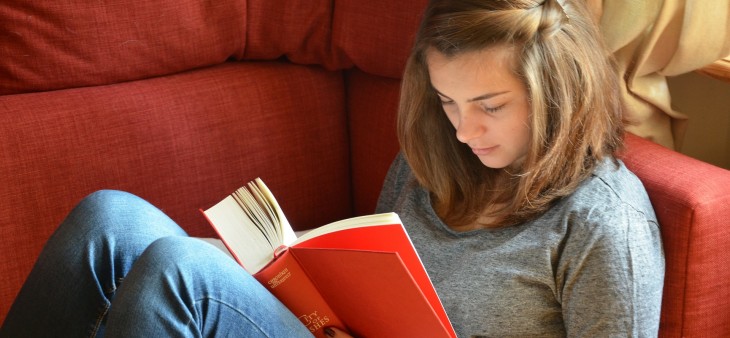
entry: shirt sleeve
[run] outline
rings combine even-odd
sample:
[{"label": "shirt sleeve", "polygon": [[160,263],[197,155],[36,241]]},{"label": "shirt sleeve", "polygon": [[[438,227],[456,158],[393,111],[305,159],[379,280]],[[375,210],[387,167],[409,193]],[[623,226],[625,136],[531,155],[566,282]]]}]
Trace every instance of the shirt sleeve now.
[{"label": "shirt sleeve", "polygon": [[594,205],[567,218],[567,235],[560,251],[556,272],[556,283],[562,308],[565,327],[569,337],[607,336],[634,337],[657,337],[664,276],[664,258],[658,224],[640,211],[626,204],[617,203],[613,205]]}]

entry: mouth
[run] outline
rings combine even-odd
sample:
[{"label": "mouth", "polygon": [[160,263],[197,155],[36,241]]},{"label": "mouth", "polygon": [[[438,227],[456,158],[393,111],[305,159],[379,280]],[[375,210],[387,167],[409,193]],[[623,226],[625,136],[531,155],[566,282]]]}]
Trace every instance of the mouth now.
[{"label": "mouth", "polygon": [[494,152],[499,146],[497,145],[495,146],[482,148],[478,148],[472,147],[471,148],[474,154],[478,156],[484,155],[488,155]]}]

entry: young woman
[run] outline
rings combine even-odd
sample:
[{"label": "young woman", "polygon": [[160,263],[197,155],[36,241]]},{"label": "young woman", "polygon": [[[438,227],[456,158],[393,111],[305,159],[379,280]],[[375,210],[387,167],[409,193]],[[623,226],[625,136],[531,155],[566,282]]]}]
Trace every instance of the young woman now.
[{"label": "young woman", "polygon": [[[404,222],[460,337],[501,336],[656,336],[658,329],[664,269],[658,226],[646,193],[638,179],[614,156],[622,143],[622,108],[616,71],[581,0],[439,0],[430,2],[403,79],[398,131],[402,151],[391,166],[378,205],[378,211],[396,211]],[[183,231],[157,209],[133,195],[104,190],[88,197],[72,212],[49,241],[0,331],[1,336],[74,335],[164,336],[215,336],[219,335],[296,337],[310,335],[304,326],[232,260],[213,247],[186,237]],[[345,332],[330,327],[330,336],[348,336]]]},{"label": "young woman", "polygon": [[622,106],[617,73],[583,2],[566,0],[457,1],[439,0],[430,2],[404,74],[398,128],[402,153],[390,168],[377,209],[399,213],[460,336],[654,336],[658,333],[664,266],[659,230],[651,204],[640,181],[614,156],[623,141]]}]

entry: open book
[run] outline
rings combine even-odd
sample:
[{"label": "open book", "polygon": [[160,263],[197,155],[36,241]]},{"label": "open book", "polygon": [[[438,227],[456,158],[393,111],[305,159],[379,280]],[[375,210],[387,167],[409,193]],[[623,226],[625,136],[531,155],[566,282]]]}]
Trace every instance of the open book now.
[{"label": "open book", "polygon": [[332,223],[312,230],[298,238],[271,192],[261,179],[256,179],[203,212],[233,257],[302,321],[316,337],[325,337],[323,329],[328,326],[340,327],[359,337],[457,337],[427,274],[398,216],[394,213],[388,213],[357,217]]}]

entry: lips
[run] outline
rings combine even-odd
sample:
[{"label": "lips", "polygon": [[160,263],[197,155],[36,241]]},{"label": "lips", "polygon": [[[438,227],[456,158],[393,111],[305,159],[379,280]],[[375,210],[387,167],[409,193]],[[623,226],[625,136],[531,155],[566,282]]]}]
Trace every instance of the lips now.
[{"label": "lips", "polygon": [[481,148],[471,147],[472,150],[474,154],[478,156],[483,155],[487,155],[492,153],[499,147],[498,145],[496,146]]}]

